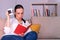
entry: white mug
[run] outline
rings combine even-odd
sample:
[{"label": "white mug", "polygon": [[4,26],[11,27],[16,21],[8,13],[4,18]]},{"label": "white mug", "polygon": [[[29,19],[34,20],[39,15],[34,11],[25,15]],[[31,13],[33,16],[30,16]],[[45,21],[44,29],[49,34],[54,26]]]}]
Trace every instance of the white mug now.
[{"label": "white mug", "polygon": [[9,15],[13,15],[13,10],[14,9],[11,8],[7,9],[7,10],[9,14]]}]

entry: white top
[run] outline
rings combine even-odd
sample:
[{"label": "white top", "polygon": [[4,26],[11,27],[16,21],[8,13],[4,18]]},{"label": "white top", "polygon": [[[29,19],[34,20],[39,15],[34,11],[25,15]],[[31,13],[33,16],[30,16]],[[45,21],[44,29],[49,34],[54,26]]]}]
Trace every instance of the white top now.
[{"label": "white top", "polygon": [[[14,33],[14,31],[19,23],[16,18],[12,18],[11,20],[10,18],[10,25],[11,23],[10,27],[5,26],[4,29],[5,35],[18,35]],[[25,24],[22,20],[21,24],[22,23],[21,25],[25,26],[27,28],[30,24],[27,20]],[[24,35],[25,35],[29,32],[32,31],[30,27],[25,33]]]}]

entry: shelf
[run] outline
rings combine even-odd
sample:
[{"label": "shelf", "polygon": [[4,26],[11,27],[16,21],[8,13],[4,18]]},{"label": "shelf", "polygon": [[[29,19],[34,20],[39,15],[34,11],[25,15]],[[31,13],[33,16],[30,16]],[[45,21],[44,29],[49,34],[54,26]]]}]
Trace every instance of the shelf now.
[{"label": "shelf", "polygon": [[34,5],[58,5],[56,4],[31,4]]},{"label": "shelf", "polygon": [[32,16],[48,16],[52,17],[50,16],[54,17],[52,16],[57,16],[57,4],[55,3],[43,3],[37,4],[39,3],[33,3],[32,6]]}]

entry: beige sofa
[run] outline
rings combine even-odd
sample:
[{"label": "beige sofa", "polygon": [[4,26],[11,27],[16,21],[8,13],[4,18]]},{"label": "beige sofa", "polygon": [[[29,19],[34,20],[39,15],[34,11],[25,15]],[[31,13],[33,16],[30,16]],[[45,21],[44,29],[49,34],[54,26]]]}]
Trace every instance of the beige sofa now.
[{"label": "beige sofa", "polygon": [[38,36],[39,40],[60,40],[59,37],[60,39],[60,17],[32,17],[32,23],[35,24],[41,24],[40,34],[39,32]]}]

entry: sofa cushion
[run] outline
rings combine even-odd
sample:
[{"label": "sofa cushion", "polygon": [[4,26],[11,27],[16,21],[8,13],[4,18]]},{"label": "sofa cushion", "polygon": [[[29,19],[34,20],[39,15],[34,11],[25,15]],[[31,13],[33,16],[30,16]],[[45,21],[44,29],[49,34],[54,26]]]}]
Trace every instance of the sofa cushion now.
[{"label": "sofa cushion", "polygon": [[40,27],[41,27],[40,24],[32,24],[31,27],[32,31],[36,31],[34,32],[39,33]]}]

